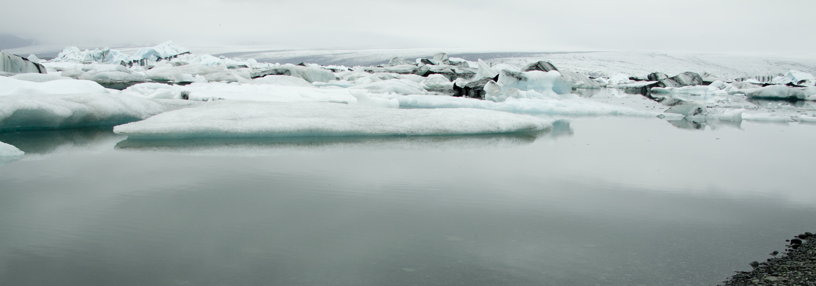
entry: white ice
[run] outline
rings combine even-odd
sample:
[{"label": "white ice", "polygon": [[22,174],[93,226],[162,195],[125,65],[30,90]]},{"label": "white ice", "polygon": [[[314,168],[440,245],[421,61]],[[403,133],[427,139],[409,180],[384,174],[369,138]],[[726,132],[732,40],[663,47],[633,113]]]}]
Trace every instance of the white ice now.
[{"label": "white ice", "polygon": [[141,97],[119,94],[105,89],[95,82],[80,80],[58,80],[39,83],[19,80],[0,76],[0,130],[46,129],[91,126],[113,125],[143,119],[176,107],[185,103],[164,103]]},{"label": "white ice", "polygon": [[190,52],[190,50],[176,45],[171,41],[168,41],[152,47],[139,49],[136,53],[133,54],[131,58],[135,60],[145,59],[154,61],[159,59],[172,57],[181,54]]},{"label": "white ice", "polygon": [[36,64],[30,61],[27,61],[23,58],[12,54],[8,54],[4,52],[0,51],[0,72],[15,73],[38,73],[40,72]]},{"label": "white ice", "polygon": [[401,96],[396,96],[392,99],[398,100],[400,108],[469,108],[493,110],[524,114],[567,116],[620,116],[649,117],[658,115],[662,112],[638,109],[630,107],[603,103],[584,98],[571,94],[548,98],[509,98],[502,102],[497,102],[467,98],[444,96],[423,95]]},{"label": "white ice", "polygon": [[521,98],[540,99],[557,97],[559,95],[569,94],[572,90],[571,84],[563,78],[559,72],[555,71],[545,72],[540,71],[520,72],[522,73],[503,70],[499,75],[498,83],[485,85],[486,94],[485,99],[492,101],[499,102],[504,101],[509,98]]},{"label": "white ice", "polygon": [[764,87],[744,91],[747,96],[753,98],[788,99],[811,100],[816,100],[816,87],[807,87],[803,88],[780,85],[773,85]]},{"label": "white ice", "polygon": [[351,90],[340,88],[320,88],[309,86],[295,85],[266,84],[262,82],[248,83],[224,83],[220,82],[196,83],[185,86],[178,86],[154,83],[145,83],[132,86],[124,90],[123,94],[137,95],[150,98],[163,99],[169,98],[174,99],[182,99],[182,93],[186,94],[187,99],[198,101],[211,101],[216,100],[239,101],[289,102],[329,102],[352,103],[357,101]]},{"label": "white ice", "polygon": [[228,102],[211,102],[194,108],[182,109],[161,114],[142,121],[116,126],[113,132],[126,135],[131,139],[225,138],[328,137],[335,136],[411,136],[501,134],[545,131],[551,127],[550,122],[537,117],[500,112],[470,109],[392,109],[332,103],[284,103]]},{"label": "white ice", "polygon": [[809,86],[813,86],[816,82],[816,78],[814,78],[814,75],[806,72],[795,70],[789,70],[785,75],[780,77],[774,78],[774,83],[783,85],[788,84],[800,85]]},{"label": "white ice", "polygon": [[0,159],[1,161],[3,157],[18,157],[24,155],[24,152],[13,146],[3,142],[0,142]]}]

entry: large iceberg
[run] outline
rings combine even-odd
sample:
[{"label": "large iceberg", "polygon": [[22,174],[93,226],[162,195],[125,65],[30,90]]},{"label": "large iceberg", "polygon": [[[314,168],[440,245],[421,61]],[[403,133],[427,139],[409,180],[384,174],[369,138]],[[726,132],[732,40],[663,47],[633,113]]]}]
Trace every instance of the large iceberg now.
[{"label": "large iceberg", "polygon": [[816,87],[793,87],[782,85],[772,85],[770,86],[747,90],[746,94],[748,97],[760,99],[773,99],[796,100],[816,100]]},{"label": "large iceberg", "polygon": [[18,73],[46,73],[46,70],[44,66],[38,63],[31,61],[26,58],[4,52],[0,52],[0,72],[5,73],[17,74]]},{"label": "large iceberg", "polygon": [[82,50],[77,47],[68,47],[62,50],[53,61],[60,62],[70,62],[86,64],[96,63],[111,64],[124,64],[142,61],[154,61],[176,57],[180,55],[190,53],[189,50],[175,45],[171,42],[165,42],[153,47],[141,48],[132,55],[128,55],[119,50],[107,48],[103,48]]},{"label": "large iceberg", "polygon": [[114,125],[129,122],[146,118],[173,108],[178,104],[164,103],[141,97],[125,95],[110,92],[95,82],[80,80],[57,80],[45,82],[30,82],[0,76],[0,131],[9,130],[50,129],[77,127]]},{"label": "large iceberg", "polygon": [[229,102],[225,101],[204,104],[198,107],[177,110],[160,114],[142,121],[116,126],[113,132],[126,135],[131,139],[233,138],[327,137],[368,136],[409,136],[529,133],[545,131],[551,127],[550,122],[537,117],[485,110],[465,109],[393,109],[331,103],[285,103]]},{"label": "large iceberg", "polygon": [[137,52],[135,52],[131,58],[136,61],[141,60],[155,61],[165,59],[169,59],[184,54],[190,53],[190,50],[176,45],[171,41],[168,41],[152,47],[139,49]]},{"label": "large iceberg", "polygon": [[94,63],[115,64],[119,64],[123,62],[128,62],[132,60],[131,57],[118,50],[107,48],[103,48],[83,50],[77,47],[71,46],[73,47],[67,47],[60,52],[54,60],[56,62],[66,62],[88,64]]}]

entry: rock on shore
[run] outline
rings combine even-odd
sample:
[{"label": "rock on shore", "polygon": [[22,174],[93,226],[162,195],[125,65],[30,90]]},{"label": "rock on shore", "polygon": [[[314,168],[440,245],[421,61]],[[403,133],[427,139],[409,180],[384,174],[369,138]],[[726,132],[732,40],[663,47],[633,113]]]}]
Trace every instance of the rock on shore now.
[{"label": "rock on shore", "polygon": [[751,263],[753,270],[744,272],[738,272],[722,285],[728,286],[747,285],[816,285],[816,236],[809,232],[799,235],[792,239],[788,240],[788,247],[786,251],[783,255],[776,257],[778,252],[774,251],[771,255],[775,257],[769,259],[765,262],[759,262],[755,261]]}]

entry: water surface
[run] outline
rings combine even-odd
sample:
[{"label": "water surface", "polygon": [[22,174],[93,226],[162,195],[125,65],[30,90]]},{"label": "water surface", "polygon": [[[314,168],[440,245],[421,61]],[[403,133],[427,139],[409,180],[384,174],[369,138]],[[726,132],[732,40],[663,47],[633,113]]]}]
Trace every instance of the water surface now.
[{"label": "water surface", "polygon": [[318,140],[191,142],[179,144],[131,142],[106,130],[4,133],[0,139],[28,152],[24,159],[0,166],[0,285],[712,285],[781,247],[787,237],[816,228],[816,192],[812,192],[816,126],[751,124],[688,131],[656,119],[593,118],[572,120],[552,133],[536,138],[508,136]]}]

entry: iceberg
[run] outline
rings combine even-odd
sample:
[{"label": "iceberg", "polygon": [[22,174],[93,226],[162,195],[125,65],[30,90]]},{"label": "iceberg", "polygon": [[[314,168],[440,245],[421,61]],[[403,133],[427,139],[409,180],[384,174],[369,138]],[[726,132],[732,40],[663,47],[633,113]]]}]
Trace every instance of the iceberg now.
[{"label": "iceberg", "polygon": [[719,85],[711,85],[707,86],[696,86],[674,87],[668,87],[664,88],[656,87],[651,89],[651,96],[660,99],[657,101],[669,103],[673,101],[665,101],[666,98],[701,104],[714,103],[726,100],[729,95],[730,94]]},{"label": "iceberg", "polygon": [[175,45],[168,41],[152,47],[144,48],[138,50],[132,55],[128,55],[118,50],[106,48],[82,50],[77,47],[67,47],[60,52],[54,60],[57,62],[68,62],[88,64],[96,63],[109,64],[131,64],[135,62],[151,62],[169,59],[185,54],[190,54],[189,50]]},{"label": "iceberg", "polygon": [[311,83],[318,82],[326,82],[337,79],[334,73],[319,66],[299,66],[288,64],[284,65],[281,65],[255,72],[251,76],[253,79],[263,77],[270,75],[283,75],[299,77]]},{"label": "iceberg", "polygon": [[127,94],[158,99],[186,99],[198,101],[212,101],[216,100],[239,101],[278,102],[328,102],[353,103],[358,100],[349,89],[335,88],[320,88],[308,86],[286,85],[255,83],[248,84],[234,83],[212,82],[208,83],[195,83],[185,86],[178,86],[154,83],[147,83],[135,85],[124,90],[122,94]]},{"label": "iceberg", "polygon": [[50,129],[93,126],[109,126],[143,119],[174,108],[180,104],[165,104],[146,98],[111,93],[97,83],[81,80],[58,80],[39,83],[0,77],[0,131],[17,130]]},{"label": "iceberg", "polygon": [[131,57],[121,52],[121,51],[108,48],[82,50],[77,47],[71,46],[73,47],[67,47],[61,51],[53,61],[58,62],[67,62],[87,64],[97,63],[110,64],[118,64],[131,61]]},{"label": "iceberg", "polygon": [[544,98],[559,95],[569,94],[572,90],[572,85],[562,77],[558,71],[545,72],[541,71],[515,72],[503,70],[499,76],[498,81],[494,84],[489,84],[485,85],[485,99],[492,101],[499,102],[506,100],[508,98]]},{"label": "iceberg", "polygon": [[546,131],[551,127],[550,122],[537,117],[485,110],[463,109],[394,109],[330,103],[270,103],[228,102],[206,103],[198,107],[184,109],[163,113],[147,119],[114,127],[114,133],[127,135],[129,140],[134,139],[255,138],[318,137],[385,136],[423,136],[534,133]]},{"label": "iceberg", "polygon": [[71,79],[58,74],[53,74],[55,73],[50,74],[28,73],[20,73],[22,74],[17,74],[10,77],[15,79],[28,81],[35,82],[44,82],[58,80]]},{"label": "iceberg", "polygon": [[309,87],[313,87],[313,85],[307,81],[301,78],[297,77],[281,75],[268,75],[268,76],[252,79],[251,82],[253,84],[264,84],[275,85],[290,86]]},{"label": "iceberg", "polygon": [[22,73],[39,73],[46,74],[46,68],[42,65],[38,63],[31,61],[26,58],[11,54],[6,53],[0,51],[0,72],[15,74]]},{"label": "iceberg", "polygon": [[772,85],[764,87],[746,90],[745,93],[747,97],[758,99],[770,99],[793,100],[816,100],[816,87],[793,87],[782,85]]},{"label": "iceberg", "polygon": [[502,102],[497,102],[467,98],[443,96],[423,95],[397,96],[392,99],[398,100],[400,108],[466,108],[492,110],[523,114],[561,116],[618,116],[651,117],[657,116],[661,112],[656,112],[636,109],[629,107],[603,103],[580,97],[573,94],[569,94],[556,97],[548,98],[509,98]]},{"label": "iceberg", "polygon": [[168,41],[152,47],[139,49],[138,51],[134,53],[131,59],[135,61],[143,60],[152,61],[165,60],[185,54],[189,54],[191,50],[175,45],[172,41]]},{"label": "iceberg", "polygon": [[773,82],[776,84],[787,85],[812,86],[816,83],[816,79],[813,74],[796,70],[789,70],[784,76],[780,77],[774,78]]},{"label": "iceberg", "polygon": [[25,153],[14,146],[7,144],[3,142],[0,142],[0,159],[1,161],[3,157],[16,157],[23,156]]}]

